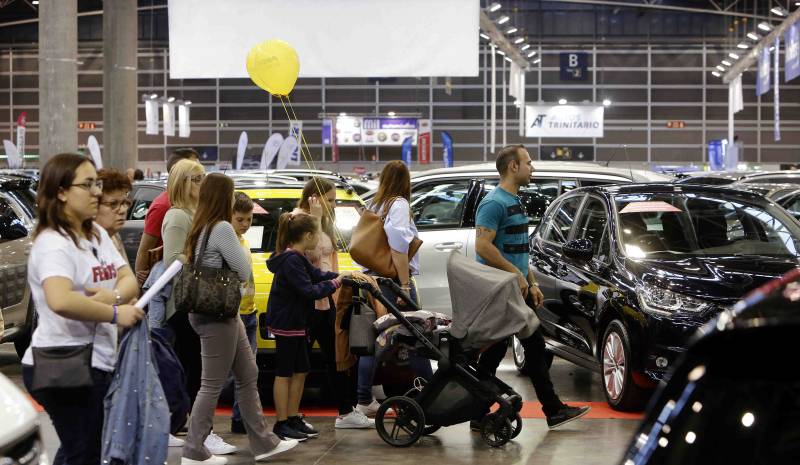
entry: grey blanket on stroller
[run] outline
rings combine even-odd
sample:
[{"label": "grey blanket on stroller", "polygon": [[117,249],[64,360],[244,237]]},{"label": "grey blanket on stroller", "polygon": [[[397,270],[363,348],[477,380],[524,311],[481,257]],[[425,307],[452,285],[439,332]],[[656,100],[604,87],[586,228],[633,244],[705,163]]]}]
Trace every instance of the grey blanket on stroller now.
[{"label": "grey blanket on stroller", "polygon": [[462,346],[468,349],[479,349],[500,341],[516,334],[523,338],[530,336],[538,327],[539,321],[533,310],[526,304],[520,292],[516,274],[510,273],[484,265],[457,252],[452,252],[448,260],[447,273],[453,311],[453,320],[450,330],[451,335],[461,340]]}]

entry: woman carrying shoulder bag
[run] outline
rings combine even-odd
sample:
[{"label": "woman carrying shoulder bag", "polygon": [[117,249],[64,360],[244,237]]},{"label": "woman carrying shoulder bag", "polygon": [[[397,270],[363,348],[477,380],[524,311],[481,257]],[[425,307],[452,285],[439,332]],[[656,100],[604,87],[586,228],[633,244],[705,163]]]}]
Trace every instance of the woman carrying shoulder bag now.
[{"label": "woman carrying shoulder bag", "polygon": [[[410,246],[419,233],[412,218],[409,201],[411,192],[410,173],[403,161],[395,160],[387,163],[381,172],[379,188],[370,206],[371,211],[381,216],[385,216],[383,227],[388,239],[393,265],[397,275],[392,279],[418,304],[417,292],[411,277],[419,273],[419,257],[417,253],[409,259],[408,255]],[[379,405],[374,399],[371,391],[376,368],[375,357],[359,357],[358,402],[357,410],[370,417],[376,413]],[[411,366],[416,375],[428,380],[433,376],[429,360],[415,356],[410,359]],[[381,285],[381,291],[390,301],[403,302],[390,287]],[[368,270],[367,274],[375,274]]]},{"label": "woman carrying shoulder bag", "polygon": [[55,465],[99,464],[100,460],[101,437],[104,418],[103,402],[116,364],[117,346],[117,325],[127,329],[143,318],[143,311],[127,303],[138,296],[138,285],[131,268],[117,250],[107,232],[92,220],[97,215],[102,186],[93,163],[83,155],[67,153],[54,156],[42,169],[38,191],[38,220],[28,264],[28,278],[38,318],[31,344],[21,360],[24,385],[50,416],[60,441],[60,446],[54,460]]},{"label": "woman carrying shoulder bag", "polygon": [[[226,458],[211,454],[204,444],[213,424],[214,410],[221,392],[232,370],[236,383],[236,395],[255,460],[259,461],[297,446],[296,440],[282,441],[267,429],[257,389],[258,369],[241,319],[234,312],[228,319],[201,313],[196,310],[189,315],[189,321],[200,338],[202,363],[201,386],[192,409],[188,435],[183,450],[182,464],[187,465],[199,464],[220,465],[227,463]],[[239,281],[246,282],[251,272],[249,261],[231,224],[234,195],[234,185],[232,179],[222,174],[214,173],[207,176],[200,187],[198,207],[187,239],[186,250],[187,264],[195,263],[201,267],[222,269],[224,265],[238,275]]]}]

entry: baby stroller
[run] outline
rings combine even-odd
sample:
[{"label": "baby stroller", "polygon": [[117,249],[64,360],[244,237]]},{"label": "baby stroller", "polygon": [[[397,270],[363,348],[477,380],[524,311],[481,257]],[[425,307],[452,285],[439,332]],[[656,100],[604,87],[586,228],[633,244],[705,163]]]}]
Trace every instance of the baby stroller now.
[{"label": "baby stroller", "polygon": [[[377,432],[386,443],[398,447],[409,447],[423,436],[432,434],[440,428],[479,419],[483,439],[492,447],[500,447],[519,434],[522,429],[521,417],[522,399],[512,388],[479,366],[476,361],[480,349],[517,333],[532,332],[539,322],[521,298],[515,275],[487,267],[456,253],[448,260],[448,277],[454,305],[452,326],[436,331],[432,340],[428,339],[401,311],[370,283],[345,278],[344,284],[371,293],[413,335],[417,343],[417,353],[438,362],[438,369],[427,383],[419,383],[404,395],[391,397],[382,403],[375,416]],[[412,310],[420,309],[391,279],[377,278],[380,284],[391,288]],[[476,289],[483,290],[480,297],[475,295]],[[496,404],[497,408],[486,414]]]}]

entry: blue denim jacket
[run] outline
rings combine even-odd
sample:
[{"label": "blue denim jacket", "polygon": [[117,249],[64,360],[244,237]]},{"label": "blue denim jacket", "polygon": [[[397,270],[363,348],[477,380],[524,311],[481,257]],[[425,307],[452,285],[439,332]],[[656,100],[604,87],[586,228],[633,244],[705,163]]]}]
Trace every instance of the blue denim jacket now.
[{"label": "blue denim jacket", "polygon": [[[172,288],[172,282],[165,285],[150,301],[148,305],[148,317],[151,328],[162,328],[166,324],[167,316],[167,302],[171,294]],[[164,261],[162,260],[154,264],[148,277],[143,286],[143,290],[150,288],[163,273],[167,268]]]},{"label": "blue denim jacket", "polygon": [[144,320],[135,326],[124,336],[120,346],[118,361],[110,387],[104,401],[105,411],[105,419],[103,431],[101,461],[103,465],[118,463],[129,465],[159,465],[165,463],[167,457],[170,422],[170,413],[158,375],[152,350],[147,321]]}]

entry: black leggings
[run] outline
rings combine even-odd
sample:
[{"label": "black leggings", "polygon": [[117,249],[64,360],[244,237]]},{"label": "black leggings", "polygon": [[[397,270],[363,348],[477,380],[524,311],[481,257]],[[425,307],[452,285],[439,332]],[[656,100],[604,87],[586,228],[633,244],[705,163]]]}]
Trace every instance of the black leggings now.
[{"label": "black leggings", "polygon": [[179,360],[184,369],[186,376],[186,387],[190,402],[190,406],[193,406],[195,399],[200,388],[202,369],[200,338],[191,326],[189,322],[187,313],[180,312],[176,312],[167,322],[174,332],[175,336],[174,349]]},{"label": "black leggings", "polygon": [[313,310],[310,319],[310,325],[308,333],[309,341],[309,352],[314,342],[318,342],[321,350],[325,367],[328,386],[333,387],[338,409],[340,415],[346,415],[350,413],[356,403],[356,376],[354,367],[344,371],[338,371],[336,365],[335,334],[335,307],[331,301],[331,308],[325,311]]}]

